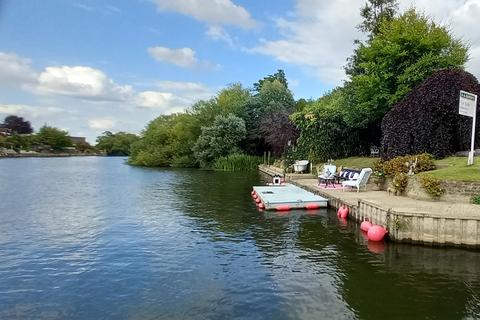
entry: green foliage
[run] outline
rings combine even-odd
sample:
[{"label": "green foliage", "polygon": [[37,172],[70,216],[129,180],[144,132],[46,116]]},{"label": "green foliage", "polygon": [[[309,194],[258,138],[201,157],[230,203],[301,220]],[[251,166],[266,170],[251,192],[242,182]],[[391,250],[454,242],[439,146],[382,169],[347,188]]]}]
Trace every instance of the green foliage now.
[{"label": "green foliage", "polygon": [[262,163],[263,159],[261,157],[235,153],[227,156],[221,157],[215,160],[213,167],[217,170],[226,171],[236,172],[241,171],[255,171],[258,169],[258,165]]},{"label": "green foliage", "polygon": [[359,138],[358,130],[349,126],[345,119],[344,115],[346,111],[347,97],[343,88],[338,88],[315,101],[309,101],[302,111],[296,112],[291,116],[292,121],[300,131],[300,135],[297,141],[299,152],[304,157],[310,155],[321,161],[326,161],[327,159],[344,158],[354,154],[357,154],[362,147]]},{"label": "green foliage", "polygon": [[476,195],[474,196],[473,196],[471,200],[473,204],[475,204],[480,205],[480,195]]},{"label": "green foliage", "polygon": [[353,75],[351,80],[354,91],[356,103],[352,105],[349,122],[361,126],[366,126],[370,122],[381,119],[390,106],[401,99],[416,85],[428,76],[438,70],[450,67],[462,67],[467,60],[467,47],[451,35],[447,28],[437,25],[424,15],[418,13],[413,9],[390,21],[382,21],[379,28],[379,32],[366,44],[358,48],[358,73]]},{"label": "green foliage", "polygon": [[140,140],[132,144],[131,149],[131,155],[129,162],[134,165],[160,167],[174,166],[179,167],[190,167],[195,166],[195,162],[192,149],[197,138],[200,134],[201,130],[197,118],[191,113],[177,113],[179,114],[162,115],[149,123]]},{"label": "green foliage", "polygon": [[263,85],[268,82],[272,82],[276,80],[280,82],[286,88],[288,88],[288,83],[284,72],[282,69],[278,69],[276,73],[263,78],[253,85],[255,91],[260,92],[262,88]]},{"label": "green foliage", "polygon": [[438,198],[445,193],[445,190],[442,185],[440,180],[439,180],[428,175],[423,175],[421,176],[420,177],[420,183],[421,185],[428,194],[434,198]]},{"label": "green foliage", "polygon": [[392,183],[392,188],[396,191],[401,194],[405,191],[407,186],[408,186],[408,181],[409,179],[407,174],[403,173],[396,173],[394,177]]},{"label": "green foliage", "polygon": [[72,146],[72,142],[68,136],[68,132],[50,126],[44,125],[39,131],[36,135],[37,141],[41,144],[50,146],[54,150],[58,151],[64,148]]},{"label": "green foliage", "polygon": [[270,79],[267,77],[262,83],[257,93],[251,97],[245,107],[245,114],[241,117],[245,120],[246,128],[248,133],[247,138],[241,146],[246,153],[259,155],[268,150],[272,150],[272,146],[268,145],[265,141],[262,131],[264,119],[269,118],[274,114],[281,113],[290,115],[293,111],[295,107],[295,102],[292,93],[286,86],[284,82],[278,79]]},{"label": "green foliage", "polygon": [[396,0],[368,0],[366,4],[361,8],[361,15],[363,19],[362,23],[357,27],[362,31],[370,34],[370,37],[372,37],[378,33],[380,26],[382,22],[391,20],[394,16],[398,8],[398,4]]},{"label": "green foliage", "polygon": [[34,135],[25,135],[13,134],[13,135],[5,137],[3,137],[3,146],[17,151],[24,150],[30,150],[36,145],[38,140],[36,136]]},{"label": "green foliage", "polygon": [[118,156],[126,156],[130,154],[130,149],[132,144],[138,141],[139,137],[134,134],[122,132],[115,133],[115,134],[109,131],[105,131],[96,139],[97,143],[96,148],[106,151],[107,155]]},{"label": "green foliage", "polygon": [[232,114],[226,116],[218,115],[215,120],[212,126],[208,127],[202,127],[202,133],[194,145],[193,149],[195,157],[199,162],[201,167],[209,167],[217,158],[231,154],[239,151],[238,145],[240,141],[246,137],[246,133],[245,122],[240,118]]},{"label": "green foliage", "polygon": [[380,160],[374,163],[374,171],[382,172],[389,176],[394,176],[400,173],[408,173],[409,170],[408,163],[413,163],[417,160],[417,163],[414,169],[414,173],[417,173],[436,169],[433,156],[429,154],[423,153],[423,154],[403,156],[400,156],[387,161]]}]

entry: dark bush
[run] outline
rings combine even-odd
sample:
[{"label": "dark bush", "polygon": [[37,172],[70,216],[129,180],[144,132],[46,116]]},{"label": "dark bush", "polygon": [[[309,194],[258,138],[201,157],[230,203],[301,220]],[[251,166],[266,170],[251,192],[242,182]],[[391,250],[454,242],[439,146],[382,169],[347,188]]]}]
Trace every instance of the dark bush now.
[{"label": "dark bush", "polygon": [[[442,158],[458,151],[468,150],[470,146],[472,119],[458,114],[459,98],[460,90],[466,91],[480,95],[480,86],[476,78],[470,73],[457,69],[446,69],[435,73],[410,92],[404,99],[395,105],[384,117],[382,123],[382,144],[381,155],[383,159],[389,159],[398,156],[428,152],[438,158]],[[480,121],[477,121],[476,132],[476,143],[480,146]],[[477,114],[480,108],[477,103]]]}]

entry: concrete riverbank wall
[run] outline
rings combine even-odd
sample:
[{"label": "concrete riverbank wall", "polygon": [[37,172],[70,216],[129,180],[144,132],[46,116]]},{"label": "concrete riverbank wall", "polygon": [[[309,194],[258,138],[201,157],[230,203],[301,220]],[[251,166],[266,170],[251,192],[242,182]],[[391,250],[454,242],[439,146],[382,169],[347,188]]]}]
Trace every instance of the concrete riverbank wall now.
[{"label": "concrete riverbank wall", "polygon": [[[287,181],[328,199],[329,206],[337,209],[343,205],[348,205],[350,212],[349,218],[358,221],[368,220],[375,224],[384,225],[389,231],[389,238],[393,241],[414,243],[428,245],[469,247],[480,248],[480,206],[471,204],[442,201],[426,201],[391,195],[383,191],[354,192],[319,188],[316,180],[312,176],[301,179],[296,179],[287,176]],[[258,170],[270,176],[278,173],[278,169],[261,165]]]}]

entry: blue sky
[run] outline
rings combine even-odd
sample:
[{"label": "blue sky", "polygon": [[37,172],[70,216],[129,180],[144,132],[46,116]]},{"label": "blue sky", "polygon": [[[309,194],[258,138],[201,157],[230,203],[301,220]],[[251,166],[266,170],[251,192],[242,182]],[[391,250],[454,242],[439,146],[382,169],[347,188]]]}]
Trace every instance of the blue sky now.
[{"label": "blue sky", "polygon": [[[248,88],[259,79],[284,68],[295,98],[317,98],[343,81],[344,75],[342,67],[351,53],[353,40],[362,37],[354,27],[360,22],[359,9],[363,1],[349,0],[282,0],[278,1],[230,0],[104,0],[49,0],[39,1],[17,0],[3,0],[0,4],[0,119],[9,114],[18,114],[31,121],[36,129],[45,123],[67,130],[73,135],[86,136],[91,143],[103,130],[139,132],[150,120],[159,115],[183,110],[197,100],[208,98],[230,83],[240,82]],[[414,4],[440,22],[450,23],[457,35],[467,39],[472,45],[472,60],[467,69],[475,73],[480,70],[480,35],[470,34],[480,10],[480,0],[451,0],[447,5],[430,0],[414,1],[400,1],[402,9]]]}]

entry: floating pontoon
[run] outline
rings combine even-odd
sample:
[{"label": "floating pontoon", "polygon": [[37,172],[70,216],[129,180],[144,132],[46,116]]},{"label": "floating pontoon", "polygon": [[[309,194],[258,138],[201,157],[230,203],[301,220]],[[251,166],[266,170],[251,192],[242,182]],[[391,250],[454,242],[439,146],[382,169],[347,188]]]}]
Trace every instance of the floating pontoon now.
[{"label": "floating pontoon", "polygon": [[258,199],[257,203],[261,203],[266,210],[277,210],[281,211],[295,209],[317,209],[323,207],[327,207],[328,203],[328,200],[322,197],[318,196],[299,187],[289,184],[283,184],[285,185],[254,186],[252,193],[255,199]]}]

